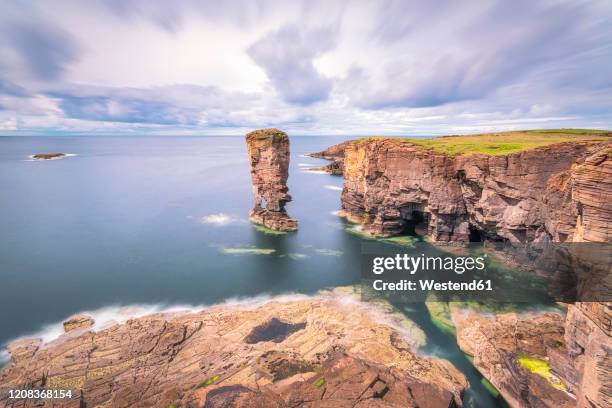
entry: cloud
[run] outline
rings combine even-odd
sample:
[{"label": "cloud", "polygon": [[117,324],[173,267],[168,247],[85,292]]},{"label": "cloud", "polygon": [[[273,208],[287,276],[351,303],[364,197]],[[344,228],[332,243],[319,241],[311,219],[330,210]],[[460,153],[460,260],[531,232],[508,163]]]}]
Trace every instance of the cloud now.
[{"label": "cloud", "polygon": [[68,32],[57,26],[41,19],[34,19],[25,21],[11,22],[2,27],[2,32],[12,48],[19,54],[27,69],[36,78],[44,80],[54,80],[60,78],[67,66],[78,58],[81,51],[75,39]]},{"label": "cloud", "polygon": [[264,36],[248,48],[247,53],[257,64],[263,68],[271,82],[286,102],[303,105],[308,105],[318,101],[326,100],[332,87],[332,81],[319,73],[313,64],[313,60],[334,47],[335,43],[335,31],[329,28],[303,29],[293,26],[287,26]]},{"label": "cloud", "polygon": [[[539,70],[549,70],[552,63],[556,72],[577,69],[586,76],[588,71],[601,72],[591,60],[571,61],[571,58],[603,45],[602,33],[611,31],[604,24],[604,20],[597,21],[586,4],[539,2],[497,2],[490,7],[472,11],[470,18],[464,20],[460,13],[454,19],[447,12],[453,9],[452,3],[441,8],[441,19],[431,22],[433,29],[440,28],[437,32],[408,18],[409,23],[396,19],[398,2],[381,14],[386,24],[375,31],[384,42],[404,45],[404,50],[382,61],[377,61],[379,69],[370,69],[356,65],[348,72],[346,89],[358,106],[371,109],[382,109],[392,107],[426,107],[482,98]],[[611,52],[600,49],[599,62],[612,63]],[[417,7],[417,15],[430,11],[429,7]],[[429,49],[415,44],[426,44]]]},{"label": "cloud", "polygon": [[0,130],[1,134],[243,134],[252,128],[278,126],[291,134],[422,135],[542,127],[612,127],[612,77],[608,72],[612,62],[612,8],[610,1],[577,2],[568,0],[514,1],[495,0],[462,2],[447,0],[382,0],[377,2],[248,0],[217,2],[186,0],[181,2],[92,0],[85,9],[75,0],[56,0],[52,8],[41,2],[7,2],[0,17]]}]

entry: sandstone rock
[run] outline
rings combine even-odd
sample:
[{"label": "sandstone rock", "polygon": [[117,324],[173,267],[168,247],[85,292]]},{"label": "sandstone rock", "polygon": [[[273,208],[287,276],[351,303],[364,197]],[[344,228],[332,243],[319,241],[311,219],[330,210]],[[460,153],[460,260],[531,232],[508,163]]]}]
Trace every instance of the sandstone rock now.
[{"label": "sandstone rock", "polygon": [[38,153],[31,156],[31,158],[35,160],[50,160],[62,158],[66,156],[66,154],[64,153]]},{"label": "sandstone rock", "polygon": [[330,160],[334,160],[341,161],[344,157],[346,148],[350,145],[352,145],[359,142],[354,140],[349,140],[330,147],[320,152],[312,153],[306,155],[314,158],[320,158]]},{"label": "sandstone rock", "polygon": [[556,144],[503,156],[474,155],[453,157],[427,150],[419,146],[390,139],[371,139],[341,143],[314,156],[343,161],[345,182],[342,198],[342,207],[349,220],[362,223],[365,232],[382,237],[397,235],[418,225],[435,241],[470,241],[470,233],[482,239],[505,240],[520,243],[549,239],[553,241],[578,240],[601,241],[609,240],[611,235],[612,205],[609,199],[612,189],[612,161],[609,157],[611,141],[592,142],[585,141]]},{"label": "sandstone rock", "polygon": [[564,390],[565,384],[559,373],[551,373],[550,377],[546,378],[528,370],[519,364],[519,357],[523,355],[547,361],[550,353],[559,352],[562,356],[565,352],[563,341],[563,315],[550,313],[519,315],[511,313],[488,316],[470,311],[453,309],[453,318],[457,331],[457,340],[461,350],[474,357],[474,364],[478,369],[497,389],[512,407],[549,407],[553,408],[576,407],[574,398]]},{"label": "sandstone rock", "polygon": [[[462,374],[446,361],[419,355],[411,350],[413,340],[404,336],[401,327],[394,328],[378,321],[393,318],[387,311],[354,300],[350,302],[335,292],[327,292],[315,297],[283,302],[272,301],[258,306],[233,308],[225,306],[212,307],[202,311],[152,315],[133,319],[98,331],[74,331],[44,345],[38,340],[10,345],[12,360],[0,373],[0,389],[43,387],[73,390],[73,399],[60,402],[61,406],[150,407],[307,407],[317,406],[404,407],[449,407],[461,405],[461,395],[467,384]],[[6,394],[0,394],[0,406],[25,406],[6,399]],[[58,406],[58,401],[40,400],[36,406],[45,407]]]},{"label": "sandstone rock", "polygon": [[67,320],[63,322],[63,326],[66,333],[80,328],[90,327],[94,325],[94,320],[90,316],[82,315],[76,315],[71,317]]},{"label": "sandstone rock", "polygon": [[288,192],[287,181],[290,156],[288,135],[277,129],[262,129],[251,132],[246,135],[247,147],[254,194],[254,206],[250,213],[250,219],[256,223],[272,229],[283,231],[296,231],[298,222],[288,216],[285,209],[286,203],[292,200]]},{"label": "sandstone rock", "polygon": [[[589,293],[606,293],[600,299],[608,299],[612,290],[610,265],[593,243],[612,244],[612,141],[563,143],[503,156],[472,155],[452,157],[409,144],[387,139],[370,139],[339,144],[313,156],[343,161],[345,182],[342,198],[342,212],[350,221],[362,223],[364,231],[377,236],[393,236],[411,229],[429,235],[434,241],[505,240],[516,243],[541,242],[589,242],[588,246],[573,245],[564,255],[551,258],[558,263],[556,280],[572,287],[578,298],[589,299]],[[459,345],[465,351],[475,356],[475,365],[502,393],[513,406],[557,406],[612,407],[612,304],[608,302],[579,303],[569,306],[564,328],[559,316],[552,321],[549,315],[531,316],[532,322],[515,315],[484,316],[473,314],[468,317],[455,315]],[[563,391],[557,390],[543,378],[528,372],[516,364],[516,354],[523,352],[548,360],[551,368],[577,398],[574,402]],[[575,271],[583,271],[575,276],[562,275],[568,265]],[[543,343],[533,337],[543,336]]]},{"label": "sandstone rock", "polygon": [[578,406],[603,408],[612,406],[612,303],[593,302],[589,303],[580,302],[569,306],[565,328],[565,341],[567,345],[569,361],[560,363],[561,370],[568,366],[575,367],[575,374],[568,376],[570,388],[577,396]]}]

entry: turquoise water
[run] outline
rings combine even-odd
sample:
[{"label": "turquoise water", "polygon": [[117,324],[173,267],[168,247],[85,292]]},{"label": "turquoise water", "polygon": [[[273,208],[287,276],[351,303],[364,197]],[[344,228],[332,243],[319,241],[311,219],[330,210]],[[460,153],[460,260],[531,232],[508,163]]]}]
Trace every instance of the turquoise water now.
[{"label": "turquoise water", "polygon": [[[327,163],[301,155],[321,150],[347,139],[336,137],[295,137],[291,139],[292,154],[289,187],[294,200],[288,207],[289,214],[299,220],[300,228],[297,233],[280,236],[267,235],[254,229],[246,220],[252,201],[244,138],[236,137],[0,137],[0,224],[2,228],[0,244],[0,344],[5,345],[10,339],[36,332],[77,312],[117,305],[207,305],[234,298],[293,293],[311,294],[323,288],[359,283],[361,237],[346,232],[344,223],[334,213],[338,208],[342,178],[304,171],[305,166]],[[503,406],[503,402],[490,396],[480,382],[482,378],[457,347],[453,337],[442,332],[431,323],[426,307],[417,303],[408,313],[427,333],[428,343],[422,351],[450,359],[468,378],[473,387],[466,395],[468,406],[485,407]],[[27,156],[38,152],[66,152],[77,156],[51,161],[29,161]],[[275,250],[270,255],[242,254],[258,249]]]}]

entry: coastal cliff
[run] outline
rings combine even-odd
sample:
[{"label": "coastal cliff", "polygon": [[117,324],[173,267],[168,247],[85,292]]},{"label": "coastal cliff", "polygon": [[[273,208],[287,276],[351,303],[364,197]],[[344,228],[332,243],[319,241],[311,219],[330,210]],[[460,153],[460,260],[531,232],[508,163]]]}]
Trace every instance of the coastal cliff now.
[{"label": "coastal cliff", "polygon": [[254,198],[254,206],[249,215],[251,221],[271,229],[281,231],[297,231],[297,220],[290,218],[285,209],[286,203],[292,200],[288,192],[287,182],[290,157],[289,138],[285,133],[277,129],[270,128],[253,131],[247,134],[246,139]]},{"label": "coastal cliff", "polygon": [[[426,235],[434,242],[508,241],[512,243],[549,242],[612,243],[612,142],[609,132],[592,139],[549,144],[503,154],[450,154],[436,150],[435,145],[399,139],[373,138],[346,142],[312,155],[341,163],[345,180],[341,198],[342,212],[348,220],[362,225],[364,232],[380,237],[408,234]],[[470,312],[451,307],[451,319],[457,333],[457,342],[464,352],[474,357],[474,364],[513,407],[607,407],[612,405],[612,304],[608,302],[578,302],[568,305],[567,315],[539,313],[525,315]],[[574,261],[586,266],[589,275],[580,277],[577,287],[578,297],[594,287],[609,294],[611,290],[609,262],[590,263],[578,250],[571,254]],[[491,149],[501,147],[501,143],[491,143]],[[449,137],[444,143],[454,142]]]},{"label": "coastal cliff", "polygon": [[[197,312],[178,312],[145,316],[97,330],[90,327],[90,321],[82,316],[72,317],[64,335],[45,345],[40,339],[20,340],[9,345],[12,361],[0,373],[1,389],[54,388],[73,390],[72,399],[61,401],[61,406],[72,407],[247,407],[251,408],[331,406],[376,407],[459,407],[467,379],[447,361],[419,355],[412,350],[422,341],[423,334],[414,324],[382,306],[361,304],[349,291],[336,290],[307,298],[275,301],[238,307],[217,306]],[[4,392],[0,397],[0,406],[10,407],[25,406],[25,401],[8,401]],[[40,407],[58,406],[58,401],[40,400]]]},{"label": "coastal cliff", "polygon": [[547,240],[558,242],[583,240],[606,241],[612,236],[609,214],[594,210],[598,200],[605,200],[605,194],[611,191],[608,163],[612,141],[585,141],[557,144],[506,155],[495,156],[479,154],[452,156],[396,139],[370,139],[343,145],[344,187],[342,194],[342,209],[349,220],[362,224],[364,231],[375,236],[388,237],[419,229],[434,241],[508,240],[512,242],[529,242]]}]

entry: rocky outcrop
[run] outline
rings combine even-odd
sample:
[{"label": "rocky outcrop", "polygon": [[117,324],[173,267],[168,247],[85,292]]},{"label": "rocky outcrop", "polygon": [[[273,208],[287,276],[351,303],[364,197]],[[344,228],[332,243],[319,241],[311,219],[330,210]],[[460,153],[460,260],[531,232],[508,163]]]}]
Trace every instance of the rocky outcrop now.
[{"label": "rocky outcrop", "polygon": [[[350,221],[362,223],[364,231],[377,236],[390,236],[410,231],[428,235],[435,241],[505,240],[516,243],[541,242],[586,243],[590,245],[573,244],[563,259],[574,271],[585,271],[581,276],[567,276],[579,299],[588,299],[588,293],[599,292],[598,300],[609,299],[612,288],[610,265],[593,243],[612,244],[612,141],[581,141],[557,144],[503,156],[474,155],[453,157],[398,140],[370,139],[337,145],[316,156],[343,161],[345,182],[342,198],[343,212]],[[607,407],[612,405],[612,303],[599,301],[570,303],[566,319],[539,314],[526,318],[514,315],[453,314],[459,343],[466,352],[475,355],[475,365],[504,395],[513,406],[556,406]],[[533,356],[549,365],[553,377],[563,382],[568,392],[557,389],[548,380],[517,365],[516,356],[521,353]],[[542,336],[544,343],[533,343],[533,336]]]},{"label": "rocky outcrop", "polygon": [[331,163],[322,167],[315,169],[324,171],[332,175],[336,175],[340,176],[343,175],[344,169],[344,153],[348,146],[356,143],[356,141],[350,140],[336,145],[334,145],[320,152],[308,154],[305,156],[316,158],[320,158],[333,161]]},{"label": "rocky outcrop", "polygon": [[[61,406],[74,407],[245,407],[438,407],[461,406],[461,394],[467,386],[465,378],[447,361],[415,354],[412,349],[420,337],[420,331],[399,315],[371,304],[365,305],[336,291],[323,293],[315,297],[238,307],[213,307],[202,311],[149,315],[98,330],[72,330],[46,345],[40,340],[21,340],[10,345],[11,362],[0,373],[0,406],[25,407],[25,401],[8,401],[5,389],[42,388],[72,389],[73,399],[61,401]],[[45,407],[58,406],[58,400],[40,400],[37,406]]]},{"label": "rocky outcrop", "polygon": [[570,306],[565,325],[565,341],[567,345],[569,361],[559,363],[560,367],[570,366],[576,369],[568,377],[570,389],[577,395],[578,407],[612,407],[612,303],[593,302],[589,303],[581,302]]},{"label": "rocky outcrop", "polygon": [[67,332],[83,328],[87,328],[94,325],[94,320],[90,316],[84,315],[74,315],[67,320],[63,322],[64,331]]},{"label": "rocky outcrop", "polygon": [[288,170],[290,158],[289,139],[285,133],[277,129],[270,128],[253,131],[246,135],[246,140],[253,187],[254,201],[254,206],[250,213],[250,220],[271,229],[282,231],[297,231],[297,221],[289,217],[285,209],[286,203],[292,200],[287,187]]},{"label": "rocky outcrop", "polygon": [[[321,153],[316,156],[343,160],[345,183],[342,195],[342,208],[349,220],[362,223],[365,231],[375,236],[388,237],[419,227],[435,241],[456,241],[465,242],[476,239],[508,240],[512,242],[527,242],[543,240],[561,241],[576,239],[610,239],[610,221],[612,212],[609,207],[597,213],[593,211],[593,200],[605,201],[610,189],[610,151],[612,142],[579,142],[563,143],[501,156],[491,156],[479,154],[453,157],[395,139],[371,139],[342,144]],[[582,236],[584,222],[589,223],[587,236]]]},{"label": "rocky outcrop", "polygon": [[560,375],[550,370],[549,355],[555,354],[564,355],[565,351],[563,340],[563,316],[555,313],[548,313],[519,315],[515,313],[498,314],[493,316],[476,313],[471,311],[454,309],[452,315],[457,332],[457,340],[460,347],[465,353],[473,356],[475,366],[502,395],[512,407],[536,407],[565,408],[576,407],[576,402],[573,396],[568,393],[565,381]]},{"label": "rocky outcrop", "polygon": [[30,156],[32,159],[37,160],[48,160],[59,159],[64,157],[67,155],[64,153],[38,153]]}]

